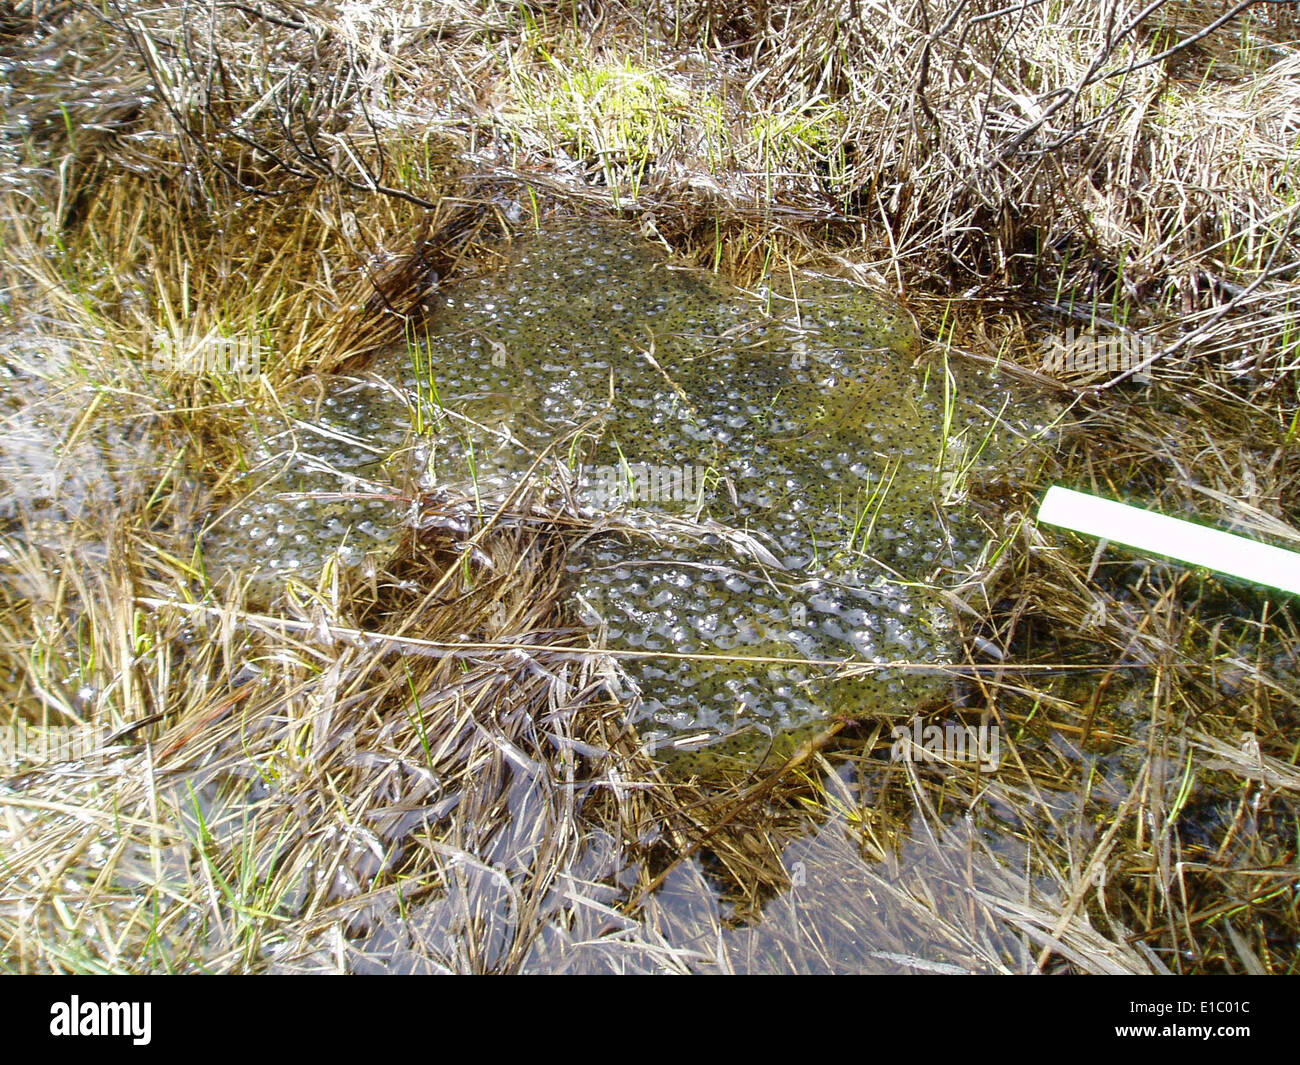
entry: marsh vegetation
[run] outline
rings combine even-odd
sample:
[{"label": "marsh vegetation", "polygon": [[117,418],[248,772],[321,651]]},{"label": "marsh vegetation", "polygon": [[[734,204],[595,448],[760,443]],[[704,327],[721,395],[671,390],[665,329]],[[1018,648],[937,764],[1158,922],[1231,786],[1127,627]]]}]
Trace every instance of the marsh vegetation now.
[{"label": "marsh vegetation", "polygon": [[[1300,548],[1300,319],[1296,299],[1300,22],[1288,3],[800,0],[790,4],[499,2],[101,4],[23,0],[0,4],[0,694],[9,744],[0,782],[0,940],[8,969],[82,972],[452,971],[1295,972],[1300,917],[1300,632],[1288,597],[1036,525],[1041,491],[1056,482]],[[572,232],[620,234],[637,314],[581,285],[525,293],[505,316],[492,300],[526,283],[519,256],[554,274]],[[899,727],[997,728],[998,757],[898,757]],[[639,630],[649,608],[712,610],[712,591],[754,615],[679,652],[681,613]],[[687,748],[703,683],[742,735],[704,759]],[[882,332],[828,339],[826,292],[867,293]],[[742,474],[770,442],[797,515],[747,492]],[[653,409],[715,400],[714,451],[682,453],[709,411],[666,428]],[[614,396],[617,375],[646,418],[612,434],[583,417]],[[796,669],[789,720],[761,712],[774,658]],[[925,603],[934,625],[876,645],[862,634]],[[867,606],[816,588],[796,619],[792,576],[842,580]],[[582,497],[582,470],[613,471],[603,507]],[[665,506],[637,507],[638,477],[669,486]],[[657,598],[667,568],[682,602]],[[903,469],[912,446],[928,481]],[[69,733],[95,742],[52,750]]]}]

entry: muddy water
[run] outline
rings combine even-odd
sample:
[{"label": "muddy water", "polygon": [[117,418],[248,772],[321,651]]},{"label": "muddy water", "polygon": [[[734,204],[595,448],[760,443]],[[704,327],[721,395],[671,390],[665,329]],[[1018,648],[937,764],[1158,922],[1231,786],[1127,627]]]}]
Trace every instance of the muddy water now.
[{"label": "muddy water", "polygon": [[[956,654],[951,615],[938,589],[956,582],[988,543],[966,492],[972,481],[998,467],[1024,468],[1040,448],[1051,411],[1002,380],[923,352],[909,316],[886,298],[830,278],[806,278],[785,294],[756,299],[699,272],[680,268],[630,230],[609,224],[571,222],[520,241],[504,269],[445,292],[423,339],[375,365],[373,379],[330,382],[249,445],[257,491],[208,534],[204,546],[209,568],[255,565],[273,581],[314,575],[330,551],[350,560],[393,540],[403,515],[387,486],[396,479],[476,498],[485,511],[535,465],[594,517],[619,516],[632,533],[594,538],[573,563],[573,609],[616,650],[657,653],[626,659],[623,685],[645,736],[689,769],[727,752],[747,753],[834,714],[909,716],[917,705],[948,694],[951,679],[939,668]],[[838,678],[819,661],[919,664]]]}]

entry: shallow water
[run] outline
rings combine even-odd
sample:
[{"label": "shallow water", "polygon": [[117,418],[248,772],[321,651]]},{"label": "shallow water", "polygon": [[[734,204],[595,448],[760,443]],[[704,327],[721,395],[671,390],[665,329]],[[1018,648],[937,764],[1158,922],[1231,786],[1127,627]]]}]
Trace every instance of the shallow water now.
[{"label": "shallow water", "polygon": [[[616,651],[663,652],[665,657],[627,658],[624,684],[647,740],[691,768],[719,755],[716,739],[730,735],[729,750],[752,748],[836,714],[902,716],[951,689],[942,667],[956,655],[951,616],[936,588],[955,583],[984,549],[987,538],[966,495],[972,479],[1007,462],[1023,467],[1045,433],[1049,407],[994,376],[923,353],[909,316],[888,299],[841,280],[807,277],[788,295],[754,299],[708,275],[674,266],[630,229],[609,224],[569,222],[518,242],[504,269],[444,293],[420,342],[378,361],[371,380],[329,382],[249,448],[261,488],[206,537],[204,554],[212,570],[253,562],[273,579],[314,573],[332,548],[351,560],[394,539],[403,514],[392,483],[473,497],[486,514],[535,464],[593,517],[619,515],[633,535],[595,537],[572,562],[574,610]],[[816,662],[919,663],[919,667],[836,678]],[[778,658],[790,664],[743,662],[743,658]]]}]

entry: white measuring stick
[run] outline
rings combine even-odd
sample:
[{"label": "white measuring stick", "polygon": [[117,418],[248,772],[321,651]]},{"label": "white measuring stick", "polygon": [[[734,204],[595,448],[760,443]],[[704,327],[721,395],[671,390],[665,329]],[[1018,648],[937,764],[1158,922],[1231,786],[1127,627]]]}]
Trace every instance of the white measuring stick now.
[{"label": "white measuring stick", "polygon": [[1223,573],[1300,595],[1300,554],[1200,525],[1053,485],[1047,492],[1038,512],[1039,521]]}]

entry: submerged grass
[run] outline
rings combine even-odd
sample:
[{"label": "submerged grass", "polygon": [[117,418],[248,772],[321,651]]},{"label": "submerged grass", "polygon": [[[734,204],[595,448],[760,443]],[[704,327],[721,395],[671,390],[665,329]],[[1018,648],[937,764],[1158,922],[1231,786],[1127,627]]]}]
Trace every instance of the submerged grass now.
[{"label": "submerged grass", "polygon": [[[431,290],[493,264],[493,238],[560,210],[619,213],[687,260],[771,295],[805,265],[893,288],[950,357],[980,359],[1060,389],[1071,409],[1052,477],[1286,543],[1300,543],[1295,185],[1300,60],[1290,6],[1254,3],[834,3],[692,5],[314,4],[261,0],[245,5],[0,4],[5,174],[0,175],[0,289],[6,382],[0,448],[0,681],[7,724],[93,733],[97,749],[72,759],[12,761],[0,786],[0,957],[14,971],[698,971],[1293,972],[1296,965],[1300,638],[1292,602],[1038,530],[1029,472],[970,477],[980,441],[943,442],[951,492],[985,516],[990,547],[950,596],[967,655],[951,702],[926,720],[998,725],[1001,765],[892,761],[890,721],[837,721],[709,782],[661,774],[610,692],[620,659],[574,623],[562,594],[565,558],[595,528],[541,467],[501,510],[390,485],[409,515],[393,557],[285,587],[282,595],[207,580],[194,532],[230,499],[247,429],[315,374],[364,370],[368,354],[418,333]],[[261,372],[243,377],[158,368],[156,355],[205,349],[209,338],[257,338]],[[1044,369],[1043,340],[1069,329],[1126,342],[1139,363]],[[846,550],[870,552],[872,500],[846,501]]]}]

